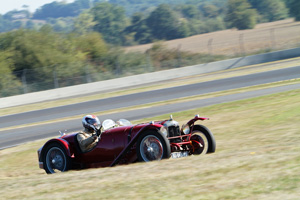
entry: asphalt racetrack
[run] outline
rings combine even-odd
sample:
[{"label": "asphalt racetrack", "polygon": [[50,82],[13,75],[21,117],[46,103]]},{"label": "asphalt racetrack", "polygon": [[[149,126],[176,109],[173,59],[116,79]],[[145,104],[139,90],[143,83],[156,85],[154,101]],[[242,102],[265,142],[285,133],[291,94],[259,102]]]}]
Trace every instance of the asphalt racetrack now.
[{"label": "asphalt racetrack", "polygon": [[[240,88],[245,87],[293,79],[300,78],[300,66],[281,69],[229,78],[227,78],[168,88],[108,98],[96,100],[75,104],[40,110],[4,116],[0,117],[0,129],[33,123],[57,119],[79,115],[83,116],[87,114],[131,106],[140,105],[161,101],[169,100],[214,92]],[[227,102],[270,94],[300,88],[300,84],[289,85],[234,94],[198,100],[193,100],[193,98],[188,102],[154,106],[150,108],[145,108],[98,116],[101,121],[109,118],[115,120],[122,118],[130,120],[134,120],[148,117],[152,117],[163,114],[170,113]],[[74,120],[70,120],[34,126],[25,126],[22,128],[18,128],[0,131],[0,149],[39,139],[58,136],[60,131],[68,130],[67,132],[77,131],[82,129],[81,118]]]}]

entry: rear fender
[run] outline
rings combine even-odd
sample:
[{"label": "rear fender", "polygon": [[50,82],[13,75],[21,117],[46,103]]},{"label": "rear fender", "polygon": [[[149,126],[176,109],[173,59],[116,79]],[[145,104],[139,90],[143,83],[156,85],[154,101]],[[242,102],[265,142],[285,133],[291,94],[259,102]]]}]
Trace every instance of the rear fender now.
[{"label": "rear fender", "polygon": [[127,145],[122,151],[110,165],[111,167],[117,165],[119,162],[127,153],[131,148],[137,141],[140,135],[146,130],[152,129],[153,130],[158,130],[163,126],[159,124],[155,124],[151,122],[149,124],[145,126],[140,129],[135,133],[134,134],[133,138],[131,139]]},{"label": "rear fender", "polygon": [[143,131],[151,129],[153,130],[157,130],[161,128],[162,127],[164,126],[160,124],[155,124],[150,122],[150,124],[143,127],[136,133],[138,135],[142,133]]}]

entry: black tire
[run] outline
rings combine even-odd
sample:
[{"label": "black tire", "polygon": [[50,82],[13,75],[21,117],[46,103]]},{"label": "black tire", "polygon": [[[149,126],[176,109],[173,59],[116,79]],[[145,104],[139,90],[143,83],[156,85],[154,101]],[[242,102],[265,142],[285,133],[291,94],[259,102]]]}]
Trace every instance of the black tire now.
[{"label": "black tire", "polygon": [[165,159],[170,157],[171,153],[169,140],[158,131],[154,130],[147,130],[139,136],[136,147],[137,149],[137,156],[139,161],[146,162],[157,160]]},{"label": "black tire", "polygon": [[194,146],[195,148],[193,154],[196,155],[211,153],[213,153],[215,152],[216,144],[213,134],[211,133],[207,127],[200,125],[194,125],[193,128],[192,137],[191,135],[191,140],[194,140],[200,143],[201,145],[202,146],[195,144],[195,146]]},{"label": "black tire", "polygon": [[71,162],[70,158],[67,154],[65,150],[60,144],[56,143],[53,143],[48,146],[47,146],[43,156],[44,170],[45,168],[46,173],[51,174],[55,173],[60,172],[68,171],[71,167]]}]

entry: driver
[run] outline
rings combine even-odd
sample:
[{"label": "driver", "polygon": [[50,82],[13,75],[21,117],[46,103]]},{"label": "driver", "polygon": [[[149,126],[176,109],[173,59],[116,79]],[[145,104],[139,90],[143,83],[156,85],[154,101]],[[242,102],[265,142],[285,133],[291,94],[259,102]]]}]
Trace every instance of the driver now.
[{"label": "driver", "polygon": [[77,138],[80,148],[82,152],[86,152],[94,148],[98,142],[99,141],[99,137],[101,133],[100,128],[101,128],[101,124],[99,119],[94,115],[86,115],[86,116],[82,118],[82,122],[83,126],[85,129],[77,134]]}]

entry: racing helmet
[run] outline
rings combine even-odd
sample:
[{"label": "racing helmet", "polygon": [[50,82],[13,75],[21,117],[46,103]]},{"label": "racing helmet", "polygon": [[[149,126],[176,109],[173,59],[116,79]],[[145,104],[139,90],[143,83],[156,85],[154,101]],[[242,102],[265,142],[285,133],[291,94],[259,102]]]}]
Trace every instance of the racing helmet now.
[{"label": "racing helmet", "polygon": [[87,115],[83,117],[82,120],[83,127],[88,131],[91,132],[93,132],[100,129],[101,125],[101,123],[97,116],[93,115]]}]

